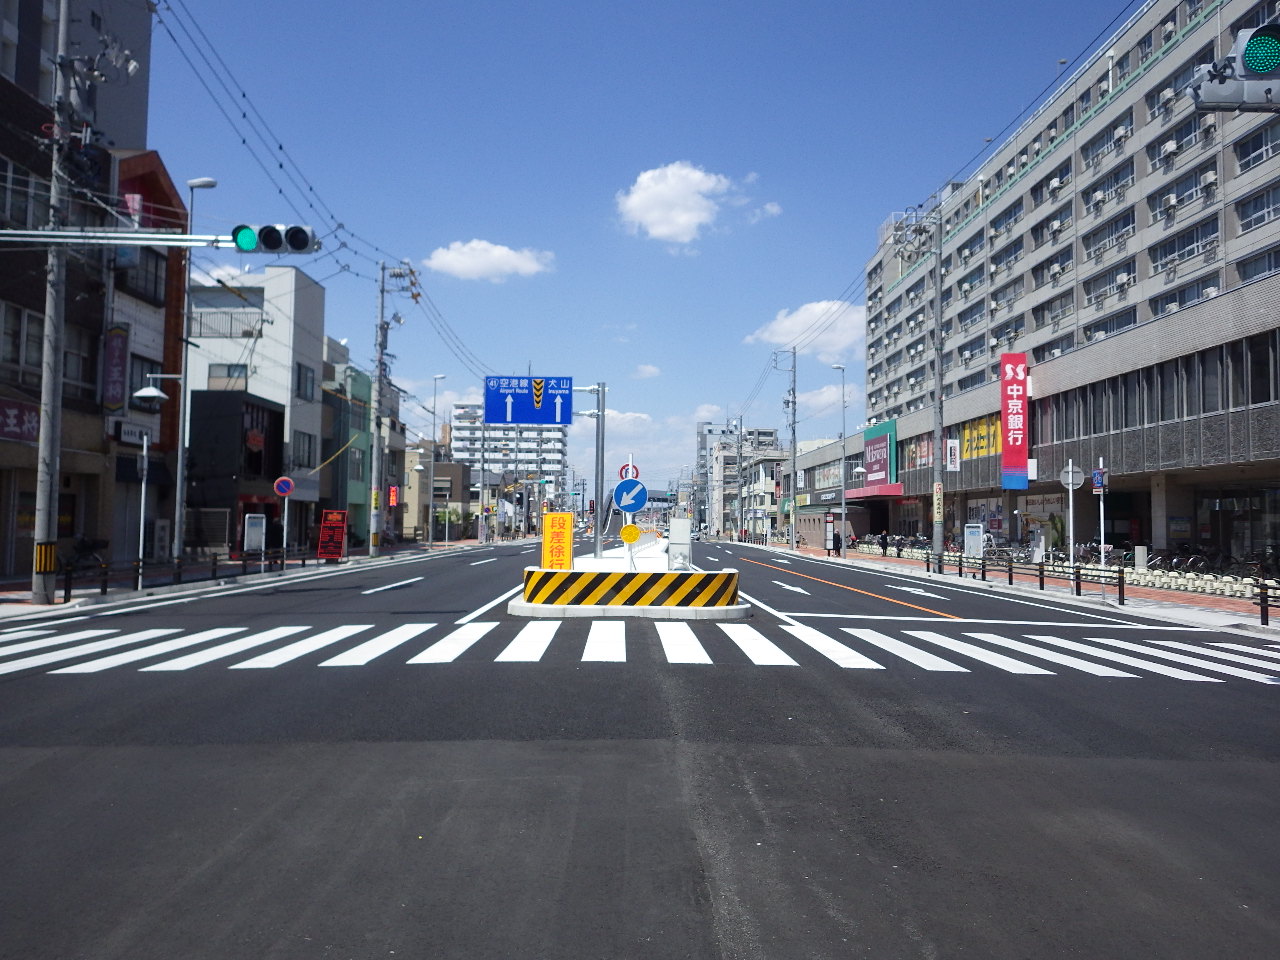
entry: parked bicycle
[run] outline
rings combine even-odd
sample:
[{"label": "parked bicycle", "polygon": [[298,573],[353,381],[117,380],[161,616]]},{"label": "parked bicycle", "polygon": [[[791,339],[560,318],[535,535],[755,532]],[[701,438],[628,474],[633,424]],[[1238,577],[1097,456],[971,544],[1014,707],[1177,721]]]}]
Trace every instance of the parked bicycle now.
[{"label": "parked bicycle", "polygon": [[72,546],[72,552],[60,557],[63,568],[76,571],[100,568],[102,564],[106,563],[105,552],[110,544],[108,540],[88,538],[82,534],[77,535]]}]

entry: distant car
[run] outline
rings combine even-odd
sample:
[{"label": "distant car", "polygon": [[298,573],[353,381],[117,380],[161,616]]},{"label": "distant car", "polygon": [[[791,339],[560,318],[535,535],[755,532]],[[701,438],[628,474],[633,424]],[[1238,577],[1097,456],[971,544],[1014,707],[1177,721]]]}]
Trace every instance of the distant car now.
[{"label": "distant car", "polygon": [[699,541],[703,538],[701,532],[697,530],[693,530],[690,535],[692,541]]}]

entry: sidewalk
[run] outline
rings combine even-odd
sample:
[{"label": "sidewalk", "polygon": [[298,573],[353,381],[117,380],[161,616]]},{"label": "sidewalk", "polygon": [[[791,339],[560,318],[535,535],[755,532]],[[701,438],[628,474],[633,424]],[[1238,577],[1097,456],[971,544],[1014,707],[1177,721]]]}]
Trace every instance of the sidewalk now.
[{"label": "sidewalk", "polygon": [[[966,567],[963,579],[967,586],[985,586],[993,591],[1051,597],[1056,601],[1066,601],[1094,607],[1102,605],[1126,610],[1144,616],[1190,626],[1242,630],[1251,634],[1280,638],[1280,596],[1271,610],[1270,627],[1260,626],[1260,608],[1251,601],[1241,598],[1126,585],[1124,607],[1118,608],[1116,586],[1108,584],[1104,595],[1098,583],[1084,583],[1080,597],[1076,597],[1070,581],[1046,579],[1043,594],[1039,589],[1036,575],[1015,571],[1013,586],[1009,585],[1005,566],[988,567],[986,584],[978,579],[978,569]],[[945,574],[926,571],[923,559],[896,558],[892,551],[884,558],[877,553],[849,552],[847,559],[827,558],[863,569],[874,569],[936,581],[957,580],[954,555],[948,555]],[[799,546],[796,553],[826,559],[826,551],[819,547]],[[790,553],[789,547],[780,544],[773,549]]]}]

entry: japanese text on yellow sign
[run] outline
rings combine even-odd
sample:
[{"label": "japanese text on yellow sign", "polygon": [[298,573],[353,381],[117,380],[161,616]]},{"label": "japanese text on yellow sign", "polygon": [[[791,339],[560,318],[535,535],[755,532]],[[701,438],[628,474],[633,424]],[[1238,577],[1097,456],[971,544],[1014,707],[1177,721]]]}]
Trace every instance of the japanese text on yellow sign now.
[{"label": "japanese text on yellow sign", "polygon": [[542,560],[541,567],[545,569],[572,570],[574,523],[573,513],[563,513],[545,513],[542,518],[543,530]]}]

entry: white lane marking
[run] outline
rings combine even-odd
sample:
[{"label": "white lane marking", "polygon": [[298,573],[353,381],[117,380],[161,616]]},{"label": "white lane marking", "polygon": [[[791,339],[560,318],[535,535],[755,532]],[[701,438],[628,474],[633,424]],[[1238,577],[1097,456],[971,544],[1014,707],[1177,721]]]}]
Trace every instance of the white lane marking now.
[{"label": "white lane marking", "polygon": [[882,584],[883,587],[904,591],[921,596],[930,597],[938,599],[947,599],[941,595],[927,591],[917,587],[910,587],[892,584]]},{"label": "white lane marking", "polygon": [[971,632],[968,636],[1067,666],[1098,676],[1121,678],[1137,678],[1137,675],[1118,670],[1107,666],[1091,663],[1072,656],[993,634],[976,632]]},{"label": "white lane marking", "polygon": [[781,558],[779,557],[775,557],[775,562],[786,564],[790,565],[791,561],[790,560]]},{"label": "white lane marking", "polygon": [[510,598],[517,593],[523,591],[523,583],[521,583],[495,598],[488,603],[466,615],[454,622],[459,625],[468,623],[489,610],[501,602]]},{"label": "white lane marking", "polygon": [[1064,647],[1096,658],[1124,664],[1179,679],[1198,682],[1224,682],[1216,678],[1187,672],[1152,661],[1128,656],[1086,644],[1045,635],[1027,635],[1028,639],[1038,642]]},{"label": "white lane marking", "polygon": [[104,628],[78,631],[72,633],[23,642],[8,646],[0,650],[0,655],[9,656],[22,652],[49,647],[119,632],[119,628]]},{"label": "white lane marking", "polygon": [[1155,656],[1213,672],[1269,684],[1280,683],[1280,679],[1272,675],[1267,675],[1216,663],[1212,661],[1196,657],[1192,657],[1155,647],[1112,638],[1086,637],[1085,640],[1107,644],[1138,653]]},{"label": "white lane marking", "polygon": [[[362,595],[367,595],[403,586],[423,580],[424,576],[419,576],[402,581],[362,591]],[[483,563],[488,561],[479,561]]]},{"label": "white lane marking", "polygon": [[217,645],[211,648],[171,660],[141,668],[142,671],[181,671],[232,655],[308,629],[308,626],[283,626]]},{"label": "white lane marking", "polygon": [[963,667],[924,651],[920,650],[873,630],[846,627],[841,629],[850,634],[927,670],[935,671],[970,672],[967,668]]},{"label": "white lane marking", "polygon": [[728,624],[720,623],[720,628],[742,651],[754,664],[764,666],[776,665],[787,666],[798,666],[797,662],[752,626],[744,624]]},{"label": "white lane marking", "polygon": [[368,640],[346,651],[320,663],[320,667],[362,666],[379,656],[412,639],[436,625],[432,623],[411,623],[402,625]]},{"label": "white lane marking", "polygon": [[709,664],[713,662],[694,634],[690,625],[680,622],[659,622],[655,624],[668,663],[677,664]]},{"label": "white lane marking", "polygon": [[446,663],[454,660],[496,626],[497,622],[473,622],[461,626],[445,637],[431,645],[406,662],[411,664],[426,663]]},{"label": "white lane marking", "polygon": [[175,638],[139,648],[49,672],[71,674],[96,672],[181,649],[241,632],[247,628],[239,627],[214,628],[191,635]]},{"label": "white lane marking", "polygon": [[[0,674],[6,674],[33,667],[75,658],[76,657],[151,639],[178,632],[180,628],[162,628],[142,631],[95,641],[77,646],[70,650],[65,649],[24,658],[0,665]],[[115,629],[103,632],[116,633]]]},{"label": "white lane marking", "polygon": [[300,657],[362,631],[371,628],[373,624],[352,624],[335,627],[308,638],[303,639],[236,664],[231,665],[228,669],[270,669]]},{"label": "white lane marking", "polygon": [[491,562],[495,562],[497,558],[489,558],[482,560],[473,562],[468,565],[474,566],[485,564]]},{"label": "white lane marking", "polygon": [[544,654],[562,621],[534,621],[525,625],[505,649],[495,658],[495,662],[538,662]]},{"label": "white lane marking", "polygon": [[800,593],[806,595],[810,595],[807,591],[799,587],[793,586],[780,581],[773,580],[773,583],[787,590]]},{"label": "white lane marking", "polygon": [[524,555],[527,554],[532,553],[535,551],[532,549],[528,549],[530,550],[526,550],[520,551],[520,555]]},{"label": "white lane marking", "polygon": [[819,653],[843,668],[884,669],[883,666],[853,650],[837,640],[826,635],[811,627],[805,626],[784,626],[784,629]]},{"label": "white lane marking", "polygon": [[585,662],[626,662],[625,629],[625,622],[617,620],[593,622],[587,639],[582,659]]},{"label": "white lane marking", "polygon": [[932,631],[923,631],[909,630],[904,633],[939,645],[951,651],[974,659],[1010,673],[1036,675],[1055,675],[1052,671],[993,652],[961,640],[947,637]]},{"label": "white lane marking", "polygon": [[[768,605],[751,596],[741,592],[739,594],[740,600],[752,605],[758,607],[765,612],[785,623],[795,626],[800,626],[799,622],[788,615],[779,612]],[[796,614],[793,616],[799,616],[802,614]]]}]

